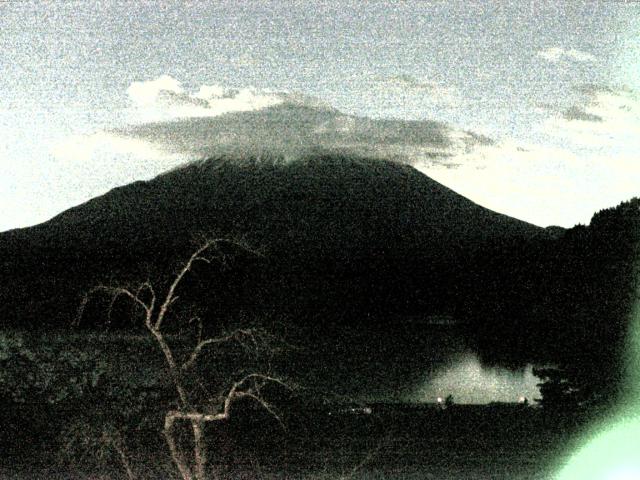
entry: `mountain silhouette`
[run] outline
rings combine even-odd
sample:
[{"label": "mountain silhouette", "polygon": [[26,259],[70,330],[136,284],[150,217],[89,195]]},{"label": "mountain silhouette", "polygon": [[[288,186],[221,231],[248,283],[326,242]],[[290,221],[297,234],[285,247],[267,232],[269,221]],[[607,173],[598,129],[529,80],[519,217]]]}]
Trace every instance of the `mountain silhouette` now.
[{"label": "mountain silhouette", "polygon": [[[84,295],[95,284],[134,285],[149,278],[160,288],[205,237],[238,238],[260,252],[258,257],[232,251],[225,269],[197,269],[185,286],[176,315],[187,315],[194,304],[214,330],[217,324],[258,318],[272,328],[275,321],[300,344],[313,345],[314,354],[303,359],[327,370],[329,364],[361,365],[371,373],[385,367],[399,383],[408,361],[424,366],[424,349],[432,348],[429,338],[442,318],[462,329],[485,361],[508,364],[556,359],[568,346],[579,351],[587,340],[575,340],[595,325],[604,332],[601,341],[619,345],[623,330],[622,307],[608,310],[600,306],[624,297],[630,272],[611,274],[606,262],[626,266],[632,242],[616,246],[607,232],[623,221],[615,215],[599,214],[609,222],[608,227],[541,228],[481,207],[405,164],[375,159],[320,153],[293,160],[268,155],[249,157],[229,155],[191,163],[147,181],[123,186],[64,212],[41,225],[0,233],[0,253],[3,281],[0,290],[0,317],[4,326],[36,328],[69,328]],[[104,323],[105,305],[96,305],[85,322],[94,326]],[[121,309],[120,327],[126,328],[132,310]],[[372,349],[380,353],[376,361],[371,360]],[[619,287],[618,294],[601,284]]]},{"label": "mountain silhouette", "polygon": [[144,264],[177,262],[184,258],[197,240],[211,235],[241,237],[281,268],[313,274],[356,276],[378,269],[402,270],[403,265],[419,262],[430,270],[457,257],[461,251],[468,251],[490,243],[495,244],[545,236],[543,229],[485,209],[408,166],[386,161],[328,155],[319,155],[290,162],[277,158],[220,158],[192,163],[147,181],[120,187],[69,210],[38,226],[6,232],[0,236],[0,245],[6,278],[12,278],[12,286],[6,285],[2,314],[5,322],[63,323],[68,320],[82,290],[91,286],[85,282],[115,276],[119,272],[134,273]]}]

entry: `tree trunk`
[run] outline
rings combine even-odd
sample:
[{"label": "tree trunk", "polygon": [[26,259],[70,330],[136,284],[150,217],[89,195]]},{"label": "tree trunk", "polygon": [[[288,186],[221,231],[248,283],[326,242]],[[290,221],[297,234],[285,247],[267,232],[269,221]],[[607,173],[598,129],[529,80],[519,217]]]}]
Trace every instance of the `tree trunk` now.
[{"label": "tree trunk", "polygon": [[193,475],[185,459],[177,445],[174,438],[174,422],[176,417],[174,412],[170,412],[165,415],[164,435],[174,463],[178,469],[181,475],[183,480],[193,480]]},{"label": "tree trunk", "polygon": [[206,446],[203,433],[203,420],[192,420],[191,422],[192,426],[194,441],[195,476],[197,480],[206,480],[206,465],[207,463]]}]

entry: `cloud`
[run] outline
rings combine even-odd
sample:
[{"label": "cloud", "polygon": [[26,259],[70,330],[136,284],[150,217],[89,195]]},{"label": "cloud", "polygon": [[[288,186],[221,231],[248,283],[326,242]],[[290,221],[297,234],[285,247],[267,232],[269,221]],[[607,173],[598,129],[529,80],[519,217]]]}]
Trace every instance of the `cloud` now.
[{"label": "cloud", "polygon": [[50,152],[68,168],[74,168],[79,176],[94,176],[82,165],[92,165],[91,171],[115,169],[127,172],[126,178],[118,177],[119,184],[156,175],[190,161],[224,154],[278,157],[292,162],[310,153],[320,152],[349,154],[388,159],[407,164],[438,165],[448,168],[457,168],[456,157],[474,150],[478,145],[491,145],[494,140],[476,133],[455,129],[442,122],[377,119],[345,114],[314,98],[295,93],[258,91],[246,88],[234,89],[216,85],[204,85],[188,93],[178,81],[167,75],[154,80],[134,83],[126,90],[132,103],[131,123],[122,127],[69,138],[52,146]]},{"label": "cloud", "polygon": [[[77,162],[84,158],[104,158],[107,150],[115,151],[135,169],[144,164],[145,178],[189,161],[224,154],[261,156],[266,153],[292,162],[310,153],[331,152],[389,159],[411,165],[438,181],[485,207],[543,226],[552,224],[570,227],[579,222],[587,223],[595,211],[637,195],[640,182],[640,136],[638,115],[640,103],[632,90],[593,85],[580,86],[581,101],[567,108],[554,105],[543,106],[552,116],[538,133],[549,140],[526,143],[491,138],[432,120],[375,119],[343,113],[313,98],[284,92],[269,92],[205,85],[189,94],[169,76],[136,86],[130,94],[151,111],[166,106],[163,116],[151,116],[151,121],[135,121],[123,127],[73,139],[53,149],[58,157]],[[585,156],[580,153],[584,146],[591,148]]]},{"label": "cloud", "polygon": [[97,132],[89,135],[75,135],[52,145],[49,151],[53,156],[63,161],[80,163],[99,154],[110,154],[134,156],[143,159],[154,158],[156,162],[161,161],[171,162],[178,157],[173,154],[154,147],[152,143],[120,135],[110,132]]},{"label": "cloud", "polygon": [[284,102],[283,94],[272,92],[261,91],[251,88],[236,89],[223,87],[219,85],[202,85],[196,93],[187,93],[182,87],[181,82],[167,75],[163,75],[153,80],[133,82],[126,91],[131,101],[138,120],[145,122],[156,120],[168,120],[174,118],[205,117],[211,117],[234,111],[246,111],[257,110]]},{"label": "cloud", "polygon": [[148,81],[133,82],[127,90],[130,99],[139,105],[152,105],[157,101],[157,97],[163,92],[169,92],[178,95],[183,94],[183,91],[180,85],[180,82],[167,75],[163,75],[157,79]]},{"label": "cloud", "polygon": [[503,139],[488,145],[477,142],[466,152],[461,152],[450,160],[458,165],[453,169],[438,165],[417,163],[416,167],[428,175],[485,207],[544,226],[553,224],[570,227],[577,223],[588,223],[594,212],[640,194],[640,98],[633,90],[602,85],[585,85],[578,88],[580,99],[568,108],[555,105],[541,105],[550,116],[536,131],[537,140],[527,143]]},{"label": "cloud", "polygon": [[419,80],[412,76],[405,74],[400,74],[389,77],[377,79],[378,83],[384,87],[389,92],[397,94],[401,93],[405,94],[409,93],[415,95],[419,94],[426,95],[430,101],[450,106],[454,106],[460,104],[460,94],[453,86],[444,86],[433,81],[427,80]]},{"label": "cloud", "polygon": [[563,118],[567,120],[576,120],[594,122],[602,122],[603,118],[599,115],[593,114],[588,112],[582,107],[574,105],[568,109],[563,112]]},{"label": "cloud", "polygon": [[[269,151],[294,158],[310,150],[337,151],[379,157],[388,157],[405,162],[425,162],[455,164],[446,160],[462,152],[468,152],[474,145],[492,143],[490,138],[471,132],[457,130],[441,122],[431,121],[380,120],[343,114],[317,99],[299,94],[249,88],[231,88],[214,84],[187,91],[179,81],[167,74],[154,79],[133,82],[126,91],[131,103],[130,125],[124,127],[73,138],[53,147],[56,157],[71,160],[89,157],[108,143],[120,154],[201,158],[221,153]],[[425,92],[448,102],[455,94],[454,90],[429,81],[419,81],[406,74],[385,79],[386,86]]]},{"label": "cloud", "polygon": [[[300,157],[311,150],[334,151],[379,157],[391,158],[408,163],[423,162],[452,164],[448,158],[468,151],[478,144],[490,144],[492,140],[479,134],[457,130],[441,122],[374,119],[344,114],[314,99],[298,95],[280,93],[276,95],[280,102],[262,108],[250,110],[236,110],[217,115],[196,115],[130,125],[112,132],[119,137],[145,142],[164,152],[198,158],[233,152],[245,153],[258,152],[270,152],[290,158]],[[213,93],[219,99],[220,90]],[[209,95],[206,91],[197,98]],[[232,95],[235,101],[239,95]]]},{"label": "cloud", "polygon": [[630,150],[631,145],[637,150],[640,146],[640,95],[628,87],[621,87],[615,88],[604,85],[587,84],[576,88],[581,97],[576,103],[560,114],[553,115],[543,126],[543,130],[550,135],[561,138],[578,146],[588,147],[605,148],[615,151]]},{"label": "cloud", "polygon": [[605,93],[614,94],[618,90],[630,91],[630,89],[626,87],[621,87],[618,89],[603,84],[587,83],[588,84],[583,84],[576,87],[575,90],[583,94],[593,96],[601,93]]},{"label": "cloud", "polygon": [[404,73],[399,75],[395,75],[382,80],[382,82],[386,84],[408,89],[413,89],[431,91],[438,86],[434,82],[428,81],[420,81],[413,77]]},{"label": "cloud", "polygon": [[570,227],[578,221],[588,221],[593,212],[604,205],[594,201],[603,199],[585,187],[585,173],[576,155],[564,149],[547,146],[521,144],[506,140],[498,141],[471,131],[460,130],[438,121],[412,121],[392,119],[374,119],[347,114],[304,98],[293,100],[282,97],[282,103],[255,111],[233,112],[213,117],[184,118],[129,126],[112,132],[120,137],[148,143],[159,151],[194,159],[225,154],[252,154],[257,156],[267,153],[292,161],[310,152],[327,151],[390,159],[410,165],[485,207],[541,225],[557,224]]},{"label": "cloud", "polygon": [[561,47],[551,47],[537,51],[537,56],[542,58],[551,63],[557,63],[564,60],[579,62],[593,62],[598,61],[596,57],[590,53],[574,49],[565,49]]}]

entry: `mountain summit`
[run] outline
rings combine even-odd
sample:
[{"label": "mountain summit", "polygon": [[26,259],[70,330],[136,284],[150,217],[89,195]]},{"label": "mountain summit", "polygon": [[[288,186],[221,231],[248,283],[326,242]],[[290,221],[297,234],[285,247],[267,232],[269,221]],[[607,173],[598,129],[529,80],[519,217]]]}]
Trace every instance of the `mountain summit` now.
[{"label": "mountain summit", "polygon": [[357,234],[357,238],[374,236],[386,242],[387,235],[401,235],[403,242],[417,238],[426,241],[440,237],[459,243],[493,238],[537,235],[543,230],[536,226],[484,209],[409,166],[387,161],[331,155],[318,155],[291,161],[268,156],[251,158],[225,157],[190,163],[145,182],[138,182],[119,188],[69,210],[38,226],[6,233],[3,238],[32,238],[62,247],[79,238],[96,240],[99,236],[131,247],[131,236],[156,238],[191,235],[208,231],[249,234],[279,243],[284,228],[289,236],[304,237],[309,241],[325,233],[336,239],[346,231]]},{"label": "mountain summit", "polygon": [[[549,235],[543,229],[480,207],[409,166],[389,161],[321,154],[290,161],[269,155],[247,158],[228,156],[191,163],[144,182],[138,182],[116,189],[69,210],[40,225],[0,234],[4,273],[13,283],[2,287],[2,313],[5,322],[67,323],[80,296],[94,281],[148,274],[150,264],[175,263],[186,257],[195,239],[212,235],[240,237],[264,253],[273,271],[285,276],[294,271],[318,283],[319,276],[326,274],[325,290],[329,294],[339,282],[361,282],[389,296],[399,278],[405,278],[420,291],[417,281],[427,272],[450,275],[446,267],[464,252],[476,251],[484,245],[501,245]],[[372,302],[357,295],[349,301],[355,305]]]}]

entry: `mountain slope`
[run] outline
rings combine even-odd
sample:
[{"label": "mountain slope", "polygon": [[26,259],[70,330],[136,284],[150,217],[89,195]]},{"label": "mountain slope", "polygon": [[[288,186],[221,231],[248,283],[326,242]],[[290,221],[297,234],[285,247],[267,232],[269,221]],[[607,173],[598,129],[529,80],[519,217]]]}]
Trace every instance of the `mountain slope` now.
[{"label": "mountain slope", "polygon": [[[49,221],[36,227],[5,233],[2,238],[34,238],[39,242],[50,242],[52,246],[61,246],[71,237],[85,240],[95,238],[101,231],[116,242],[123,235],[143,230],[146,236],[166,237],[168,231],[180,235],[178,226],[205,229],[215,226],[236,227],[243,231],[276,232],[284,223],[304,235],[321,224],[341,226],[364,234],[365,230],[394,224],[412,226],[415,234],[425,238],[441,235],[460,242],[485,240],[490,238],[535,235],[542,231],[538,227],[486,210],[408,166],[385,161],[326,156],[318,156],[287,163],[276,159],[211,159],[174,170],[147,182],[139,182],[117,189],[63,213]],[[304,213],[305,219],[288,217]]]},{"label": "mountain slope", "polygon": [[[638,199],[595,215],[591,226],[545,229],[484,209],[408,166],[386,161],[331,155],[312,155],[289,163],[278,158],[218,158],[190,164],[148,181],[124,186],[67,211],[39,226],[0,233],[0,318],[3,326],[68,328],[85,293],[97,283],[134,286],[149,278],[160,291],[202,239],[212,235],[241,238],[264,255],[258,258],[234,253],[225,269],[200,267],[190,276],[175,307],[177,316],[199,314],[211,329],[240,322],[260,322],[306,348],[286,361],[289,368],[312,371],[311,377],[327,385],[395,391],[419,381],[438,356],[441,362],[451,349],[472,348],[486,361],[515,366],[530,361],[578,365],[597,389],[607,389],[617,377],[605,373],[619,371],[632,292],[639,220]],[[465,345],[450,345],[433,319],[453,319]],[[104,324],[106,305],[97,301],[88,309],[85,324]],[[129,328],[132,310],[124,303],[116,305],[114,323]]]},{"label": "mountain slope", "polygon": [[[6,323],[66,324],[84,291],[96,282],[138,277],[169,268],[188,255],[195,239],[210,235],[242,237],[264,253],[270,273],[262,279],[267,298],[281,297],[280,304],[289,302],[284,292],[294,288],[302,304],[335,302],[334,295],[347,286],[353,297],[339,300],[354,309],[380,302],[394,309],[429,290],[431,299],[458,274],[451,268],[463,252],[473,252],[489,244],[499,248],[548,235],[543,229],[482,208],[408,166],[386,161],[330,155],[316,155],[289,163],[277,158],[217,158],[188,165],[147,181],[124,186],[67,211],[41,225],[0,234],[0,250],[3,260],[3,277],[13,279],[2,287],[2,317]],[[285,282],[280,293],[265,285]],[[405,293],[396,292],[399,281],[408,282]],[[328,298],[318,299],[324,290]],[[436,303],[448,301],[440,297]]]}]

